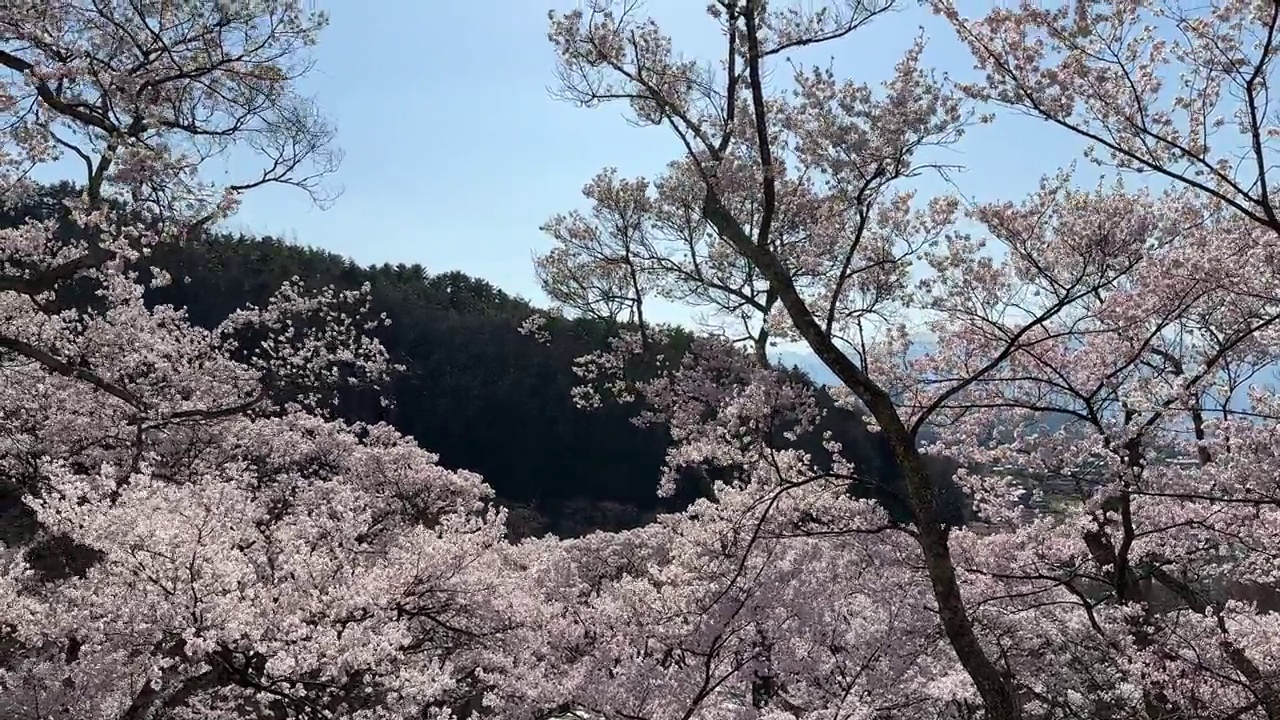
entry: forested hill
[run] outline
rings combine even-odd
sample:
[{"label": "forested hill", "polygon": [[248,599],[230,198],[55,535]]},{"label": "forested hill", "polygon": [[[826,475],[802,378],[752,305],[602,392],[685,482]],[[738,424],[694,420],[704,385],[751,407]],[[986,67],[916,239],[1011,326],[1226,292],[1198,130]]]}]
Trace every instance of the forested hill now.
[{"label": "forested hill", "polygon": [[[393,323],[376,332],[404,371],[378,393],[393,400],[393,408],[384,410],[373,392],[343,398],[344,413],[351,419],[389,421],[440,457],[443,465],[480,472],[512,511],[512,527],[521,534],[549,531],[565,535],[637,525],[663,508],[675,509],[694,498],[702,485],[692,477],[678,497],[660,502],[655,491],[667,439],[659,428],[639,429],[629,420],[635,409],[606,404],[602,409],[585,411],[572,405],[569,392],[578,379],[572,371],[573,359],[604,346],[610,331],[605,325],[586,321],[558,321],[552,324],[549,346],[519,333],[516,327],[537,309],[524,300],[509,295],[485,281],[456,272],[432,274],[417,264],[361,267],[338,255],[273,239],[214,234],[182,246],[164,245],[147,262],[172,274],[173,284],[151,290],[150,301],[185,307],[194,322],[210,327],[246,303],[261,304],[284,282],[297,275],[310,286],[358,287],[367,282],[372,287],[373,313],[386,313]],[[885,445],[852,414],[836,411],[827,422],[872,477],[864,492],[877,494],[901,517],[906,511]],[[0,211],[3,226],[56,212],[55,197],[75,189],[57,185],[32,201]],[[957,494],[950,492],[951,519],[959,521]],[[805,444],[820,451],[816,436]]]}]

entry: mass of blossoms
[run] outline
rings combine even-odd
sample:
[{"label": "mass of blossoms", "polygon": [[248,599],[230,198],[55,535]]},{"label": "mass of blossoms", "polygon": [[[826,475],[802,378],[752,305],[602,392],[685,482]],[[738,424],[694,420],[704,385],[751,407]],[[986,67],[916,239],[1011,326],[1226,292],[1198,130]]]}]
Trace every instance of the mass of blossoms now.
[{"label": "mass of blossoms", "polygon": [[[183,309],[147,302],[147,289],[178,281],[146,263],[157,246],[191,241],[260,186],[287,185],[329,202],[325,181],[339,161],[331,125],[298,87],[326,18],[301,0],[7,0],[0,9],[0,200],[15,205],[33,195],[32,170],[57,163],[79,171],[80,195],[0,233],[0,491],[22,499],[0,541],[0,717],[6,720],[495,719],[712,720],[1280,720],[1280,395],[1269,381],[1280,359],[1280,211],[1275,195],[1280,109],[1269,101],[1280,45],[1280,5],[1272,0],[1138,0],[997,6],[972,19],[953,0],[928,0],[927,9],[973,57],[964,82],[931,70],[921,34],[882,83],[867,83],[814,63],[871,32],[902,0],[709,0],[704,21],[716,55],[687,55],[639,0],[587,0],[549,17],[559,97],[586,107],[621,103],[637,125],[665,128],[684,150],[654,179],[604,170],[584,186],[584,209],[554,216],[543,228],[555,244],[534,265],[558,312],[616,322],[608,348],[577,360],[581,411],[622,402],[672,438],[655,492],[673,495],[692,470],[715,469],[704,498],[635,530],[514,542],[483,478],[450,468],[391,426],[345,422],[334,410],[344,386],[381,384],[396,368],[374,336],[368,294],[289,281],[264,306],[241,308],[212,329],[192,324]],[[968,128],[1027,114],[1085,152],[1022,199],[973,202],[953,170]],[[831,433],[818,454],[794,440],[833,422],[863,422],[889,446],[910,519],[855,491],[870,474]],[[647,364],[670,331],[646,320],[653,301],[685,305],[709,322],[684,353]],[[803,343],[839,380],[833,404],[770,360],[777,342]],[[945,522],[933,459],[949,458],[968,504],[965,525]],[[235,152],[239,176],[211,182],[207,167]],[[545,340],[544,317],[532,317],[521,330]]]}]

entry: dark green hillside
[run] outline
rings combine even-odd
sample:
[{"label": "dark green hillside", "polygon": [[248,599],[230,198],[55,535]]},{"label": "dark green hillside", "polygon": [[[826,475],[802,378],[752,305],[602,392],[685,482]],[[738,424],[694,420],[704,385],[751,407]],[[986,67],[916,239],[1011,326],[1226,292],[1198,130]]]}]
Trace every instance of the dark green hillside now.
[{"label": "dark green hillside", "polygon": [[[610,330],[597,322],[556,320],[549,347],[519,333],[517,328],[536,308],[485,281],[456,272],[433,274],[418,265],[360,267],[338,255],[273,239],[215,234],[182,246],[161,248],[148,262],[169,272],[176,282],[152,291],[150,300],[185,307],[195,323],[211,326],[245,303],[262,304],[281,283],[296,275],[311,285],[336,285],[347,289],[370,283],[375,313],[386,312],[393,324],[377,331],[395,360],[407,368],[385,388],[355,392],[343,398],[342,411],[351,419],[389,421],[441,457],[442,464],[483,473],[504,502],[516,508],[512,520],[524,532],[550,530],[565,535],[635,525],[662,508],[673,509],[694,498],[700,483],[690,480],[682,496],[660,504],[655,489],[667,439],[661,429],[641,429],[629,422],[633,409],[613,405],[587,413],[571,404],[572,359],[604,346]],[[836,411],[827,422],[875,481],[859,491],[880,495],[901,516],[906,506],[894,498],[897,482],[886,448],[854,416]],[[56,212],[52,198],[75,189],[57,185],[41,199],[0,212],[0,223],[10,226],[22,217]],[[393,398],[395,407],[386,411],[379,402],[379,393]],[[801,441],[817,452],[817,436]]]}]

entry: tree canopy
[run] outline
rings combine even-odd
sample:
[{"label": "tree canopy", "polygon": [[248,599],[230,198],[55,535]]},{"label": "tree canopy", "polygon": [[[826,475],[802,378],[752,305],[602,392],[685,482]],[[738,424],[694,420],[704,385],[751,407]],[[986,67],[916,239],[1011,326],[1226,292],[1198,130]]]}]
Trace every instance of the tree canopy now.
[{"label": "tree canopy", "polygon": [[[534,263],[554,308],[542,312],[478,279],[406,266],[363,268],[322,251],[212,232],[257,187],[283,184],[329,202],[324,180],[340,159],[331,125],[301,90],[325,16],[294,0],[204,3],[133,0],[15,1],[0,12],[0,565],[0,716],[34,720],[456,719],[770,720],[1280,720],[1280,490],[1275,471],[1280,395],[1266,377],[1280,362],[1280,218],[1274,206],[1276,109],[1270,102],[1280,19],[1277,2],[1095,2],[1058,10],[1028,2],[968,19],[948,0],[927,3],[971,51],[977,73],[960,81],[929,68],[920,36],[877,87],[804,60],[864,32],[896,2],[715,0],[704,9],[720,45],[695,58],[634,0],[596,0],[548,16],[560,97],[587,107],[623,103],[634,125],[664,127],[683,148],[654,179],[605,169],[585,186],[586,209],[553,215],[543,227],[555,245]],[[922,193],[921,177],[946,173],[967,128],[1025,113],[1088,145],[1083,158],[1112,174],[1092,187],[1064,168],[1022,199],[972,202],[958,192]],[[772,361],[778,341],[802,342],[840,381],[828,391]],[[710,314],[721,332],[694,333],[645,321],[655,297]],[[39,187],[30,172],[63,158],[84,171],[74,184]],[[208,165],[246,147],[258,165],[214,183]]]}]

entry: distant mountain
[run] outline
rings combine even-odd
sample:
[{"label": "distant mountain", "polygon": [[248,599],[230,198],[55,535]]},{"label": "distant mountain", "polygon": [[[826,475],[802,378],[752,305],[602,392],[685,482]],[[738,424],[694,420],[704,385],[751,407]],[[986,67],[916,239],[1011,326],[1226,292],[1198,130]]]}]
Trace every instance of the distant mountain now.
[{"label": "distant mountain", "polygon": [[839,385],[840,382],[833,372],[829,370],[823,362],[811,353],[800,351],[783,350],[773,353],[772,358],[776,365],[799,369],[807,375],[817,384],[823,386]]},{"label": "distant mountain", "polygon": [[[816,385],[829,387],[841,384],[833,372],[818,358],[810,352],[800,349],[775,351],[771,356],[777,365],[802,370]],[[1250,383],[1261,387],[1280,388],[1280,363],[1261,370],[1252,377]],[[1045,426],[1044,431],[1052,433],[1061,429],[1070,422],[1070,416],[1064,414],[1051,412],[1045,414],[1037,421]],[[1247,393],[1243,390],[1238,390],[1232,397],[1228,407],[1237,410],[1243,410],[1249,407]],[[922,342],[917,347],[916,352],[921,353],[927,352],[933,346],[927,342]]]}]

